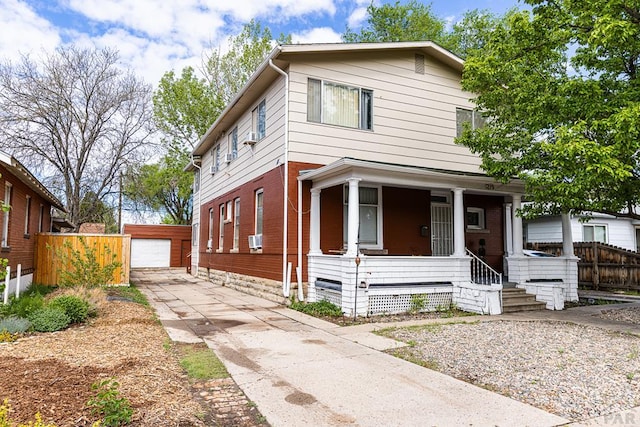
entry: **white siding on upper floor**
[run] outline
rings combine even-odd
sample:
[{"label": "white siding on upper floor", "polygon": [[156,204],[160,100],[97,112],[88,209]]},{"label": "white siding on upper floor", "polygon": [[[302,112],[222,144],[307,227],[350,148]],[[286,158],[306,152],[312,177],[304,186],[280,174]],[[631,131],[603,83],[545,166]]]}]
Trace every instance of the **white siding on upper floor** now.
[{"label": "white siding on upper floor", "polygon": [[[226,130],[224,135],[220,135],[216,144],[202,158],[202,171],[203,175],[201,189],[202,204],[260,176],[283,163],[284,159],[284,119],[285,115],[284,100],[284,77],[279,77],[251,107],[244,112],[240,119]],[[266,134],[264,138],[252,146],[243,144],[245,137],[252,129],[252,111],[263,99],[266,100]],[[237,158],[229,163],[224,162],[224,155],[229,153],[228,135],[236,125],[238,129],[238,153]],[[220,168],[214,175],[209,172],[215,160],[212,156],[213,149],[220,144]]]},{"label": "white siding on upper floor", "polygon": [[[416,74],[415,66],[415,52],[404,51],[354,55],[329,55],[300,58],[290,64],[290,159],[294,161],[327,164],[344,157],[467,172],[479,172],[480,159],[466,148],[455,144],[456,128],[456,107],[474,108],[469,100],[470,95],[461,89],[459,73],[426,56],[425,74]],[[373,131],[307,122],[307,86],[308,78],[324,80],[373,90]]]}]

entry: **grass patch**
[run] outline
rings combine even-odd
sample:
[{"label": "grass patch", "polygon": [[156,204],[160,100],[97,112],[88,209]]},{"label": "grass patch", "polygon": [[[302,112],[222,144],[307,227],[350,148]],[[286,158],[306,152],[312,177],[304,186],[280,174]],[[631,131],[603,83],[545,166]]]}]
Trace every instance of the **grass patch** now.
[{"label": "grass patch", "polygon": [[130,286],[113,286],[106,288],[107,294],[110,296],[114,296],[127,299],[139,304],[149,307],[149,303],[146,297],[135,285],[131,284]]},{"label": "grass patch", "polygon": [[334,304],[330,302],[325,300],[321,300],[316,302],[306,303],[298,301],[294,301],[290,306],[290,308],[316,317],[321,317],[325,316],[332,317],[342,317],[343,315],[341,308]]},{"label": "grass patch", "polygon": [[228,378],[229,375],[225,367],[212,350],[198,346],[185,346],[180,349],[183,355],[180,359],[180,364],[190,378],[202,380]]}]

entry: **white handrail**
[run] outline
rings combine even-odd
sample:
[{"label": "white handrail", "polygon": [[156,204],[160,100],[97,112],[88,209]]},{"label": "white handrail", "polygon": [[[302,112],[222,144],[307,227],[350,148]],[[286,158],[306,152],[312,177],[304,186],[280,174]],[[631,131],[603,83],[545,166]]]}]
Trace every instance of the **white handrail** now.
[{"label": "white handrail", "polygon": [[472,257],[471,266],[471,278],[474,283],[487,285],[496,284],[502,285],[502,274],[496,271],[480,258],[473,253],[469,249],[465,248],[467,254]]}]

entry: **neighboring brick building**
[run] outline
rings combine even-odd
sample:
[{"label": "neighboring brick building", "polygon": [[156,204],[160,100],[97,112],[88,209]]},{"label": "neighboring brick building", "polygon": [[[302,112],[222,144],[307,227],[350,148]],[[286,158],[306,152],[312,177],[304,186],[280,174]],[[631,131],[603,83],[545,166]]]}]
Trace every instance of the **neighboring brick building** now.
[{"label": "neighboring brick building", "polygon": [[51,207],[64,211],[62,203],[16,159],[7,154],[0,151],[0,202],[10,206],[9,211],[0,213],[0,258],[8,258],[11,269],[12,287],[14,285],[17,266],[21,264],[22,274],[21,285],[26,286],[31,282],[34,266],[35,234],[39,232],[47,232],[51,230]]}]

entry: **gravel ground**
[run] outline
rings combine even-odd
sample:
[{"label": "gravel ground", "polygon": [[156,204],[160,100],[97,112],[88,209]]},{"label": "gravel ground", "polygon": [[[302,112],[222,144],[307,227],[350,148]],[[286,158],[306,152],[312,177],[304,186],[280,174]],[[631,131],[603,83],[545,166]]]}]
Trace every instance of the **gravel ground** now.
[{"label": "gravel ground", "polygon": [[[410,343],[408,347],[390,352],[446,374],[478,385],[575,421],[582,420],[630,408],[640,404],[640,337],[613,333],[597,328],[557,322],[532,321],[528,322],[506,321],[494,321],[468,324],[451,324],[392,329],[382,334]],[[632,313],[618,313],[614,316],[634,316],[637,323],[640,311],[634,309]]]},{"label": "gravel ground", "polygon": [[614,310],[607,310],[602,313],[599,317],[604,319],[622,322],[626,322],[636,324],[640,324],[640,307],[629,307],[631,308],[626,308]]}]

